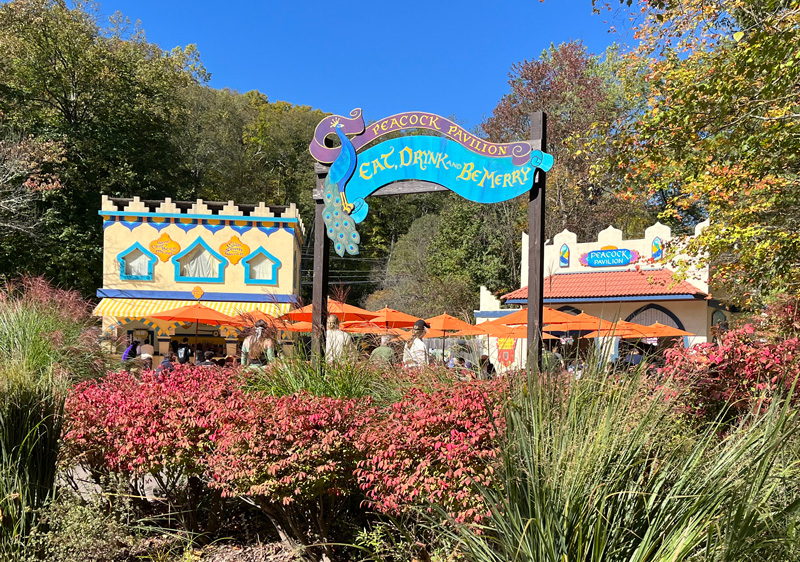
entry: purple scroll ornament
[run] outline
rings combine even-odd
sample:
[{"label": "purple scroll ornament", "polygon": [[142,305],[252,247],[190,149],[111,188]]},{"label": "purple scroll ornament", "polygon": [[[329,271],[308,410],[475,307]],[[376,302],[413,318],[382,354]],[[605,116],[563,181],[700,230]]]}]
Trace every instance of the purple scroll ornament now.
[{"label": "purple scroll ornament", "polygon": [[342,132],[348,135],[358,135],[364,131],[365,126],[360,108],[356,108],[350,112],[351,118],[335,115],[329,116],[322,120],[317,126],[315,130],[314,136],[309,148],[310,152],[315,159],[320,162],[329,164],[333,162],[339,154],[342,146],[330,147],[325,145],[325,139],[329,134],[335,137],[334,124],[338,122],[341,126]]}]

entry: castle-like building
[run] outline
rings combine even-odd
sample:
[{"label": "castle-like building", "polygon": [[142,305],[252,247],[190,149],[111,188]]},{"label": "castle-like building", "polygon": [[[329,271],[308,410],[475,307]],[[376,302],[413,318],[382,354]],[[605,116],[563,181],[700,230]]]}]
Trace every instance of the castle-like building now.
[{"label": "castle-like building", "polygon": [[[195,335],[195,325],[164,322],[149,318],[152,314],[198,302],[231,316],[258,309],[276,317],[288,311],[299,295],[301,251],[305,232],[303,222],[294,204],[283,207],[202,201],[182,202],[111,198],[103,196],[100,212],[104,231],[103,287],[96,292],[101,299],[93,314],[102,317],[104,333],[123,341],[127,339],[151,340],[158,354],[166,353],[172,341]],[[201,324],[197,326],[200,344],[234,352],[237,343],[235,331]]]}]

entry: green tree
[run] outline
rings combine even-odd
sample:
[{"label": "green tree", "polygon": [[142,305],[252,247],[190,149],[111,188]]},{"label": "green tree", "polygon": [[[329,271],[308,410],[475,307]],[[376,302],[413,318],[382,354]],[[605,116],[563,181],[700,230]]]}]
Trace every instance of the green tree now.
[{"label": "green tree", "polygon": [[614,124],[611,155],[601,173],[616,177],[616,188],[628,197],[643,199],[663,198],[666,205],[662,216],[690,228],[697,220],[697,211],[710,218],[710,226],[685,249],[692,255],[707,255],[713,267],[713,283],[726,289],[733,301],[748,304],[776,291],[796,292],[800,286],[800,226],[798,219],[800,207],[800,134],[800,4],[795,0],[727,0],[716,2],[697,0],[639,2],[633,11],[639,14],[635,31],[640,43],[626,54],[626,73],[643,73],[651,89],[643,110]]},{"label": "green tree", "polygon": [[439,233],[440,219],[437,215],[426,215],[415,220],[406,234],[402,236],[394,246],[388,263],[385,277],[382,281],[382,288],[369,296],[365,304],[372,309],[377,309],[387,306],[421,317],[429,317],[445,312],[463,317],[471,314],[477,303],[477,294],[473,290],[474,284],[466,273],[439,274],[430,265],[438,260],[431,252],[431,245]]},{"label": "green tree", "polygon": [[101,194],[151,197],[178,196],[187,174],[173,143],[173,131],[181,112],[179,91],[204,79],[205,74],[193,46],[166,53],[146,41],[140,29],[128,30],[124,19],[117,15],[106,30],[102,28],[91,4],[80,2],[71,8],[62,0],[17,0],[0,6],[0,105],[6,129],[31,134],[41,142],[56,141],[63,147],[65,160],[59,171],[63,187],[46,195],[39,211],[47,227],[34,238],[3,234],[0,271],[13,275],[25,270],[44,274],[62,285],[78,288],[85,294],[92,294],[100,282],[102,245],[100,221],[96,213]]}]

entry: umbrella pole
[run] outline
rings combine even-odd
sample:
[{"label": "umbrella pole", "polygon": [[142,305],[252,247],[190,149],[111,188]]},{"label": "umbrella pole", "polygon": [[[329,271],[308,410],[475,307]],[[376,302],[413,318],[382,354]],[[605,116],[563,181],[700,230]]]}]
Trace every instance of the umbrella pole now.
[{"label": "umbrella pole", "polygon": [[195,346],[194,354],[195,358],[195,364],[197,364],[197,352],[198,336],[199,322],[200,321],[196,322],[195,337],[195,342],[194,340]]}]

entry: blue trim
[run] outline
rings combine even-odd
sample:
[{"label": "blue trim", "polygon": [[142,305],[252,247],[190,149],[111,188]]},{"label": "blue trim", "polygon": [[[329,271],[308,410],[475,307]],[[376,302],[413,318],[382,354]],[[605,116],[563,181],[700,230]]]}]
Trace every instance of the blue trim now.
[{"label": "blue trim", "polygon": [[[212,249],[202,238],[198,238],[196,241],[183,251],[170,258],[175,268],[175,282],[181,282],[204,283],[224,283],[224,270],[228,263],[227,259]],[[185,277],[180,275],[180,259],[195,249],[199,245],[201,246],[219,261],[218,267],[217,276],[213,278]]]},{"label": "blue trim", "polygon": [[[569,303],[600,302],[618,302],[641,301],[650,301],[703,300],[702,296],[690,294],[679,294],[675,295],[651,295],[620,297],[570,298],[562,298],[542,299],[545,304]],[[504,301],[508,304],[527,304],[527,299],[511,299]]]},{"label": "blue trim", "polygon": [[[100,298],[158,299],[169,300],[186,300],[197,301],[190,291],[131,290],[111,289],[98,289],[96,295]],[[200,301],[245,302],[272,303],[297,303],[298,295],[288,294],[261,294],[239,293],[222,293],[206,292]]]},{"label": "blue trim", "polygon": [[[152,281],[154,274],[154,267],[158,259],[154,254],[142,246],[139,242],[135,242],[132,246],[117,255],[117,259],[120,269],[120,280],[141,280]],[[149,258],[148,269],[147,275],[126,275],[125,272],[126,264],[125,257],[132,252],[138,249]]]},{"label": "blue trim", "polygon": [[501,318],[521,309],[506,309],[508,310],[492,311],[486,311],[474,310],[473,312],[475,317],[486,318]]},{"label": "blue trim", "polygon": [[632,319],[639,314],[648,310],[656,310],[661,312],[665,314],[674,321],[677,325],[678,329],[685,330],[685,328],[683,324],[677,316],[671,311],[657,304],[649,304],[639,308],[627,316],[626,321],[632,321]]},{"label": "blue trim", "polygon": [[[245,268],[245,284],[262,285],[268,285],[273,286],[278,284],[278,270],[281,266],[281,261],[277,258],[268,252],[262,247],[260,247],[241,260],[243,261]],[[264,255],[272,264],[272,270],[270,279],[264,280],[251,279],[250,260],[254,258],[259,254]]]},{"label": "blue trim", "polygon": [[229,221],[263,222],[286,223],[297,223],[298,219],[294,218],[272,217],[235,216],[221,215],[195,214],[173,213],[154,213],[144,212],[110,211],[100,210],[97,215],[104,216],[116,216],[123,217],[127,216],[138,217],[150,217],[188,219],[220,220]]}]

